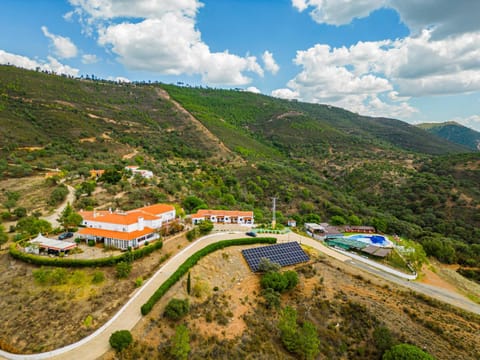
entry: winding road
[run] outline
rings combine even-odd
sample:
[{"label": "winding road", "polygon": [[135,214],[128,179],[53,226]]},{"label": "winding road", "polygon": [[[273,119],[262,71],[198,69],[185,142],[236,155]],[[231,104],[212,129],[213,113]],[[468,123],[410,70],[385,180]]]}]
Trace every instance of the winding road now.
[{"label": "winding road", "polygon": [[[233,232],[227,233],[223,232],[206,236],[190,244],[170,259],[140,288],[133,293],[127,303],[106,323],[93,333],[80,341],[52,351],[38,354],[20,355],[8,353],[0,350],[0,357],[11,360],[71,359],[85,360],[98,358],[110,349],[109,338],[114,331],[125,329],[132,329],[137,323],[148,320],[140,314],[140,308],[166,279],[191,255],[208,245],[221,240],[235,239],[243,236],[243,232]],[[277,238],[279,242],[296,241],[353,266],[369,272],[394,283],[431,297],[480,315],[480,306],[461,296],[447,290],[416,282],[411,282],[397,277],[362,263],[332,249],[313,239],[293,233],[280,235],[266,234]]]}]

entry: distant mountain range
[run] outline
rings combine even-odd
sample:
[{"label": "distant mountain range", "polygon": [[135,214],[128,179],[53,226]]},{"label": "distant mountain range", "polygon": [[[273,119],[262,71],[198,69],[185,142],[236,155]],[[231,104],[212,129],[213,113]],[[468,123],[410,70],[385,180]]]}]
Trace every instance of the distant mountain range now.
[{"label": "distant mountain range", "polygon": [[465,146],[473,150],[480,151],[480,132],[478,132],[455,122],[446,122],[442,123],[425,123],[417,125],[418,127],[447,140],[451,142]]}]

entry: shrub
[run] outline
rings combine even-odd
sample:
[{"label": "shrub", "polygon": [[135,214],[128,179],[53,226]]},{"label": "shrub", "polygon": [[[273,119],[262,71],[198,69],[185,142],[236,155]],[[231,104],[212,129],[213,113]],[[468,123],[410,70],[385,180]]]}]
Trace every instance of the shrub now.
[{"label": "shrub", "polygon": [[110,336],[109,341],[110,345],[118,352],[122,351],[124,349],[130,345],[133,341],[133,338],[129,330],[120,330],[115,332]]},{"label": "shrub", "polygon": [[137,287],[141,287],[143,283],[143,278],[141,277],[139,277],[135,279],[135,286]]},{"label": "shrub", "polygon": [[121,261],[123,262],[119,262],[116,266],[116,272],[117,278],[127,278],[129,275],[132,269],[132,264],[126,261]]},{"label": "shrub", "polygon": [[281,266],[280,264],[273,262],[270,259],[266,258],[261,258],[258,267],[258,271],[261,272],[267,273],[268,272],[277,272],[280,270]]},{"label": "shrub", "polygon": [[105,276],[103,272],[101,271],[95,271],[92,278],[92,284],[97,284],[101,283],[105,280]]},{"label": "shrub", "polygon": [[285,292],[294,288],[298,283],[298,274],[294,271],[286,271],[282,273],[274,272],[269,272],[263,275],[261,281],[261,285],[264,290],[270,288],[279,293]]},{"label": "shrub", "polygon": [[419,348],[413,345],[405,344],[398,344],[400,345],[393,346],[390,350],[386,351],[381,360],[409,360],[413,359],[418,360],[435,360],[435,358],[429,354],[423,351]]},{"label": "shrub", "polygon": [[185,316],[189,311],[189,303],[188,299],[180,300],[182,299],[177,299],[173,298],[175,299],[170,300],[165,309],[163,316],[172,320],[178,320]]},{"label": "shrub", "polygon": [[88,246],[92,247],[95,246],[96,243],[95,240],[91,239],[89,239],[87,243],[88,245]]},{"label": "shrub", "polygon": [[230,246],[247,245],[261,243],[274,244],[277,240],[274,238],[244,238],[240,239],[219,241],[209,245],[193,254],[162,284],[141,308],[141,312],[144,316],[149,313],[153,307],[170,288],[192,267],[203,257],[217,250]]}]

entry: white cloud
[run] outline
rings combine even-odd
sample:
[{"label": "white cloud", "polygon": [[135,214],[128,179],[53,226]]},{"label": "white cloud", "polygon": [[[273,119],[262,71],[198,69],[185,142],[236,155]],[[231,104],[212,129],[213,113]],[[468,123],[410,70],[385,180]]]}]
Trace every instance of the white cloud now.
[{"label": "white cloud", "polygon": [[355,18],[362,18],[368,16],[372,11],[381,7],[385,4],[386,0],[314,0],[292,0],[292,4],[298,11],[302,12],[308,8],[313,8],[313,10],[309,13],[315,22],[336,25],[342,25],[350,23]]},{"label": "white cloud", "polygon": [[262,59],[264,63],[265,69],[275,75],[279,70],[280,68],[273,58],[273,54],[271,52],[267,51],[266,50],[263,54]]},{"label": "white cloud", "polygon": [[281,88],[283,89],[277,89],[272,91],[271,94],[274,97],[290,100],[297,99],[299,98],[299,93],[290,89],[286,88]]},{"label": "white cloud", "polygon": [[[132,2],[128,0],[70,0],[71,5],[76,6],[76,12],[85,18],[86,23],[96,27],[98,34],[98,43],[102,46],[109,48],[127,68],[154,72],[162,74],[175,75],[185,74],[192,75],[200,75],[205,83],[216,85],[245,85],[253,81],[246,73],[263,76],[263,70],[254,56],[240,56],[227,52],[211,52],[210,48],[202,41],[200,33],[196,27],[195,17],[202,4],[196,0],[143,0]],[[137,18],[134,21],[113,22],[119,18]]]},{"label": "white cloud", "polygon": [[42,26],[41,29],[44,35],[52,41],[52,45],[55,53],[58,57],[63,58],[72,58],[77,56],[77,48],[73,42],[69,38],[53,34],[49,32],[47,26]]},{"label": "white cloud", "polygon": [[43,62],[36,61],[24,56],[14,54],[10,53],[0,50],[0,64],[8,64],[27,69],[34,70],[39,70],[53,72],[58,74],[62,74],[74,76],[78,76],[79,70],[71,67],[67,65],[62,64],[52,57],[48,57],[48,62],[43,61]]},{"label": "white cloud", "polygon": [[255,93],[258,94],[262,92],[257,88],[253,86],[249,86],[251,87],[248,87],[243,91]]},{"label": "white cloud", "polygon": [[480,115],[474,115],[464,118],[455,118],[451,120],[477,131],[480,132]]},{"label": "white cloud", "polygon": [[83,55],[82,56],[82,63],[85,64],[93,64],[98,62],[99,61],[98,57],[94,54],[85,54]]}]

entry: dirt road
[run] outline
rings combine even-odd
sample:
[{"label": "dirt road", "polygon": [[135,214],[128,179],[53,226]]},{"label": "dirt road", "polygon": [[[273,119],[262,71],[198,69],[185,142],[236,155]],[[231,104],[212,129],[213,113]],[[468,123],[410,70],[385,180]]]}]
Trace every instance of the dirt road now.
[{"label": "dirt road", "polygon": [[72,186],[68,185],[67,186],[69,192],[64,202],[56,209],[55,209],[53,213],[47,216],[41,218],[48,221],[52,224],[53,229],[54,228],[61,226],[58,222],[57,219],[58,219],[60,215],[66,207],[68,203],[73,204],[73,203],[75,199],[75,190]]}]

